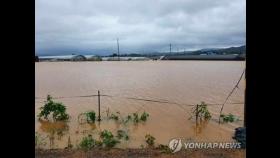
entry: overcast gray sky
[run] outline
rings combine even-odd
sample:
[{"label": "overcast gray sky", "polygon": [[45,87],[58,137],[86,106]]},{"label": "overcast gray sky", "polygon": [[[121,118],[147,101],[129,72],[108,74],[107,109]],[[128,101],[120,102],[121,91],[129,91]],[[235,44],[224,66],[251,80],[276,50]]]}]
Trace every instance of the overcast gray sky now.
[{"label": "overcast gray sky", "polygon": [[35,43],[36,54],[40,55],[45,54],[69,54],[73,53],[100,54],[110,54],[117,51],[116,38],[119,38],[121,53],[147,53],[152,51],[169,52],[169,43],[172,43],[174,51],[181,50],[192,50],[206,48],[236,46],[245,45],[246,35],[246,4],[245,0],[36,0],[35,17],[35,25],[36,35]]}]

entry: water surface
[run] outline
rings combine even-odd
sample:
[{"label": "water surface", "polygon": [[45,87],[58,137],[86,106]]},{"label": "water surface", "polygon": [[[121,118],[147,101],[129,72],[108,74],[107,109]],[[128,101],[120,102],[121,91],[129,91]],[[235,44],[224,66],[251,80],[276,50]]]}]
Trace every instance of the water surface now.
[{"label": "water surface", "polygon": [[[244,104],[244,92],[245,82],[243,77],[237,90],[233,93],[228,102],[233,104],[225,104],[224,113],[231,113],[239,117],[242,120],[234,123],[219,125],[217,122],[219,111],[222,105],[209,105],[209,109],[212,115],[211,121],[202,128],[200,132],[196,132],[194,120],[187,120],[190,116],[192,106],[189,105],[197,104],[203,101],[209,104],[221,104],[235,85],[245,67],[245,61],[129,61],[113,62],[106,61],[104,62],[42,62],[36,63],[35,93],[37,98],[46,98],[47,94],[57,97],[69,97],[54,100],[62,102],[67,106],[67,111],[71,117],[70,121],[65,124],[51,124],[47,122],[39,122],[36,117],[35,121],[36,131],[40,133],[44,136],[51,135],[51,133],[57,132],[54,139],[54,148],[64,148],[67,144],[69,136],[74,145],[78,144],[82,137],[90,133],[97,137],[98,132],[104,129],[108,129],[114,132],[118,129],[128,129],[131,140],[119,144],[118,147],[124,147],[139,148],[141,144],[145,144],[144,138],[146,134],[152,134],[156,139],[156,143],[167,144],[170,139],[176,137],[185,138],[191,138],[197,141],[213,141],[217,142],[226,141],[232,141],[232,136],[235,128],[242,125]],[[112,112],[120,112],[123,117],[137,111],[140,113],[147,111],[150,115],[147,122],[136,125],[132,124],[124,126],[113,121],[107,121],[105,112],[108,108]],[[91,97],[71,98],[71,97],[96,94],[99,89],[101,93],[112,97],[101,97],[101,113],[103,121],[99,124],[90,125],[86,124],[80,125],[78,122],[78,115],[83,112],[90,110],[97,110],[98,102],[96,97]],[[39,107],[43,106],[44,99],[35,99],[35,108],[36,116],[39,112]],[[155,100],[160,102],[152,102],[140,100],[127,99],[129,98],[136,98],[148,100]],[[50,146],[46,144],[46,149]]]}]

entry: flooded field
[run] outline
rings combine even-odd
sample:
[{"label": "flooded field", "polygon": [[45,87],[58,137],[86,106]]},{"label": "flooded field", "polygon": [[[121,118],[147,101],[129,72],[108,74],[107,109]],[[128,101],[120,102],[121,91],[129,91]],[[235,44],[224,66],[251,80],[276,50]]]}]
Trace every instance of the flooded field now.
[{"label": "flooded field", "polygon": [[[239,117],[240,121],[226,124],[218,124],[218,118],[221,105],[238,80],[245,67],[245,61],[132,61],[112,62],[44,62],[36,63],[35,92],[36,97],[35,102],[35,130],[47,139],[44,148],[50,148],[49,136],[53,135],[54,138],[52,148],[62,148],[66,147],[70,136],[72,142],[75,146],[81,141],[82,137],[91,134],[96,138],[101,130],[108,129],[115,132],[119,129],[124,129],[128,130],[130,138],[128,141],[123,141],[116,147],[125,148],[140,148],[141,145],[145,145],[145,135],[150,134],[154,136],[157,144],[168,144],[170,139],[175,138],[191,139],[197,141],[217,142],[232,141],[233,132],[236,127],[242,126],[244,104],[244,91],[245,85],[244,76],[241,81],[239,87],[231,96],[224,108],[224,114],[231,113]],[[51,123],[42,121],[38,121],[37,116],[40,107],[43,106],[48,94],[54,97],[66,97],[53,100],[64,103],[71,118],[67,123],[60,122],[56,123]],[[208,104],[215,104],[208,107],[212,115],[211,121],[198,131],[195,127],[195,121],[189,119],[193,105],[201,103],[203,101]],[[112,120],[108,120],[106,110],[108,110],[112,113],[120,112],[121,116],[125,116],[132,113],[137,112],[141,113],[145,111],[151,115],[146,122],[135,125],[131,123],[124,125]],[[78,121],[78,115],[89,110],[93,110],[98,113],[98,102],[97,97],[75,97],[77,96],[96,95],[99,89],[101,95],[109,95],[107,96],[101,96],[101,123],[89,124],[80,124]]]}]

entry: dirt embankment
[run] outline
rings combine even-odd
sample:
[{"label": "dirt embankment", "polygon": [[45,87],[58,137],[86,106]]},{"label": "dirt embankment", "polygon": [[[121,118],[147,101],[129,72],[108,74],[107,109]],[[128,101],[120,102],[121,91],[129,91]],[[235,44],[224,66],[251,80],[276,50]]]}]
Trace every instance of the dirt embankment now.
[{"label": "dirt embankment", "polygon": [[122,158],[127,157],[132,158],[130,157],[145,158],[157,157],[164,158],[169,158],[173,157],[178,158],[213,158],[245,158],[246,156],[246,150],[242,149],[193,149],[183,150],[173,154],[167,154],[163,153],[162,154],[160,150],[152,149],[112,149],[108,150],[104,149],[94,149],[86,152],[81,150],[65,150],[61,149],[53,150],[40,150],[36,149],[35,152],[35,157],[40,158],[75,158]]}]

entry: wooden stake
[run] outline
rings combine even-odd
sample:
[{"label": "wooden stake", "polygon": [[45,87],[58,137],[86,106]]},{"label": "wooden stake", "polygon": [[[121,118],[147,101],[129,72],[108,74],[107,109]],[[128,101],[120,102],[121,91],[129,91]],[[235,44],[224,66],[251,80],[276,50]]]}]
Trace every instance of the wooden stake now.
[{"label": "wooden stake", "polygon": [[98,89],[98,121],[101,121],[100,110],[100,93]]}]

